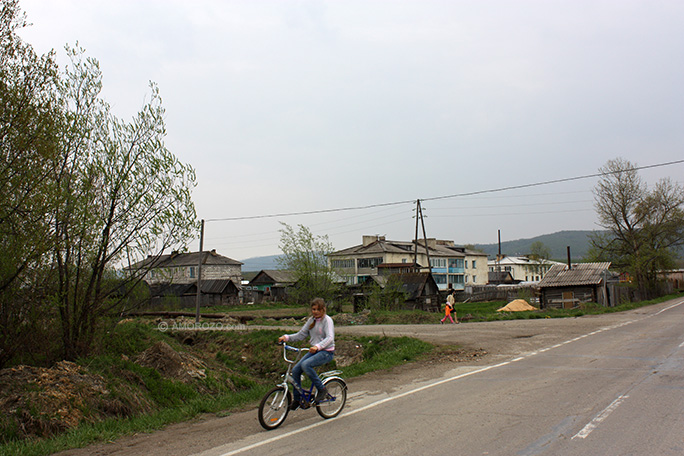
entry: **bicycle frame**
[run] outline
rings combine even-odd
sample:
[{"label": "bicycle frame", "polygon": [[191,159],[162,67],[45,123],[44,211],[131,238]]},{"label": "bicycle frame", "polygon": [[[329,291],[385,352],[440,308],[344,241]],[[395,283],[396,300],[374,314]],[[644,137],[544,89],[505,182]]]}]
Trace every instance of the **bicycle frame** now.
[{"label": "bicycle frame", "polygon": [[[288,366],[286,372],[282,375],[283,381],[270,390],[262,399],[258,409],[258,418],[261,425],[267,430],[272,430],[280,426],[286,418],[289,411],[300,407],[304,409],[315,407],[319,415],[325,419],[337,417],[346,404],[347,396],[347,388],[346,383],[340,376],[341,370],[334,370],[323,372],[320,376],[328,393],[324,400],[315,401],[314,384],[307,390],[296,385],[292,376],[293,366],[300,361],[303,354],[309,352],[308,348],[296,348],[283,343],[283,356]],[[292,404],[292,390],[299,394],[299,404]],[[294,359],[288,358],[288,350],[297,354]]]},{"label": "bicycle frame", "polygon": [[[309,348],[298,348],[283,343],[283,354],[284,360],[289,364],[286,373],[281,376],[285,379],[278,386],[285,387],[286,395],[290,392],[290,383],[293,389],[297,388],[291,373],[294,366],[301,358],[303,354],[308,352]],[[297,389],[300,395],[300,407],[307,408],[314,405],[315,397],[313,390],[314,388],[313,383],[308,390],[301,388]],[[341,370],[332,370],[318,374],[321,379],[324,383],[328,379],[336,378],[342,380],[340,376],[342,372]],[[292,360],[287,357],[287,351],[297,352],[297,356]],[[334,397],[329,397],[319,402],[323,403],[326,402],[335,401]]]}]

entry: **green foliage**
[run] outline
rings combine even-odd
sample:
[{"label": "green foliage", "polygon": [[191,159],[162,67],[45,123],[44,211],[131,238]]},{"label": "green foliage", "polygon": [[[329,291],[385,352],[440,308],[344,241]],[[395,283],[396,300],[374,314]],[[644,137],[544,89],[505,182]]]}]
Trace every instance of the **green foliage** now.
[{"label": "green foliage", "polygon": [[[0,184],[4,190],[0,195],[0,324],[5,330],[0,337],[0,368],[16,355],[24,357],[30,348],[30,338],[60,340],[62,357],[73,360],[90,352],[98,332],[106,328],[99,319],[139,304],[142,296],[135,290],[145,271],[136,271],[125,278],[115,272],[115,267],[127,259],[146,258],[149,252],[160,254],[167,248],[180,248],[193,238],[197,227],[195,210],[190,193],[195,184],[195,170],[181,162],[164,146],[165,114],[158,88],[151,83],[149,100],[129,123],[112,115],[109,104],[101,98],[102,76],[97,60],[87,57],[81,48],[66,48],[70,64],[60,71],[51,53],[40,57],[16,33],[27,23],[16,0],[4,0],[0,14],[0,117]],[[59,328],[59,338],[45,331],[49,328]],[[53,347],[47,346],[43,357],[50,358]]]},{"label": "green foliage", "polygon": [[402,309],[406,300],[406,296],[402,284],[398,278],[394,276],[390,276],[384,288],[382,288],[374,283],[367,286],[370,291],[367,294],[366,308],[376,311],[394,311]]},{"label": "green foliage", "polygon": [[280,231],[281,235],[279,246],[284,255],[278,260],[282,268],[294,272],[297,281],[290,294],[290,298],[295,302],[306,305],[318,296],[328,302],[337,294],[338,288],[335,283],[334,271],[328,266],[327,255],[333,252],[334,248],[326,236],[316,236],[309,229],[301,224],[296,232],[291,226],[281,222],[283,227]]},{"label": "green foliage", "polygon": [[4,365],[20,350],[33,345],[35,331],[46,324],[47,311],[44,307],[45,287],[49,285],[49,270],[44,263],[44,255],[54,247],[49,236],[54,190],[54,184],[51,180],[52,166],[58,155],[58,136],[62,120],[57,92],[58,76],[53,54],[37,56],[32,47],[18,38],[17,31],[27,25],[17,0],[4,0],[1,5],[0,16],[0,189],[0,294],[0,367]]}]

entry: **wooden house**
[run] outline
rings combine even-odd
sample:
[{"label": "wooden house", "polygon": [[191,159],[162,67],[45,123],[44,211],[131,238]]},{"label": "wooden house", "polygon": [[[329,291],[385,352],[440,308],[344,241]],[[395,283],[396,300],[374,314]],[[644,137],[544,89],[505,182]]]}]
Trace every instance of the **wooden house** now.
[{"label": "wooden house", "polygon": [[251,297],[250,301],[259,302],[263,299],[278,301],[283,301],[287,295],[287,289],[296,283],[296,276],[292,271],[282,270],[261,270],[249,283],[249,288],[251,293]]},{"label": "wooden house", "polygon": [[610,265],[609,261],[600,263],[558,264],[551,267],[539,284],[541,296],[541,307],[546,308],[558,308],[569,309],[577,307],[583,303],[592,302],[608,306],[611,301],[607,286],[607,280],[614,275],[608,271]]}]

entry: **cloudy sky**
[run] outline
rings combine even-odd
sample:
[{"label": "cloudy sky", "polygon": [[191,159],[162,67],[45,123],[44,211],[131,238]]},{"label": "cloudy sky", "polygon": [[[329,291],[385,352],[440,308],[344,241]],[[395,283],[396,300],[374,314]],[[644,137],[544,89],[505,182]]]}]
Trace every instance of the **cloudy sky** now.
[{"label": "cloudy sky", "polygon": [[[206,220],[205,247],[236,259],[279,253],[279,222],[309,227],[315,235],[327,235],[337,250],[359,244],[363,234],[380,234],[394,240],[411,240],[415,230],[415,200],[422,198],[427,236],[453,240],[458,244],[496,242],[499,228],[503,240],[521,239],[563,230],[596,229],[592,192],[596,177],[532,186],[528,185],[591,175],[609,159],[623,157],[642,167],[684,159],[684,3],[680,0],[484,0],[480,1],[434,0],[238,0],[159,1],[135,0],[22,0],[21,5],[33,25],[21,35],[41,53],[56,49],[60,63],[65,63],[64,45],[77,43],[99,61],[104,75],[103,95],[120,118],[130,119],[149,96],[148,80],[158,83],[167,113],[167,147],[197,171],[198,185],[193,194],[199,217]],[[665,176],[682,183],[684,164],[645,169],[640,173],[650,184]]]}]

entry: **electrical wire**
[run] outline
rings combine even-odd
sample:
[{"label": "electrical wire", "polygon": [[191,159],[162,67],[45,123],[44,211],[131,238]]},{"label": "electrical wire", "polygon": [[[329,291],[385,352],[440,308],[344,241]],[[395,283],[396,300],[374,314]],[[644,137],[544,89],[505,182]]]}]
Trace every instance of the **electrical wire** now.
[{"label": "electrical wire", "polygon": [[[374,204],[361,206],[316,210],[287,213],[261,215],[206,219],[205,222],[237,221],[296,216],[361,210],[407,204],[415,204],[417,200],[406,200],[400,201]],[[424,198],[419,198],[420,201],[433,201],[479,195],[535,187],[587,179],[599,177],[618,173],[623,171],[616,171],[607,173],[602,172],[566,178],[557,179],[533,183],[510,186],[484,190],[432,197]],[[650,165],[640,166],[631,168],[636,171],[655,168],[684,163],[684,159],[673,161]]]}]

